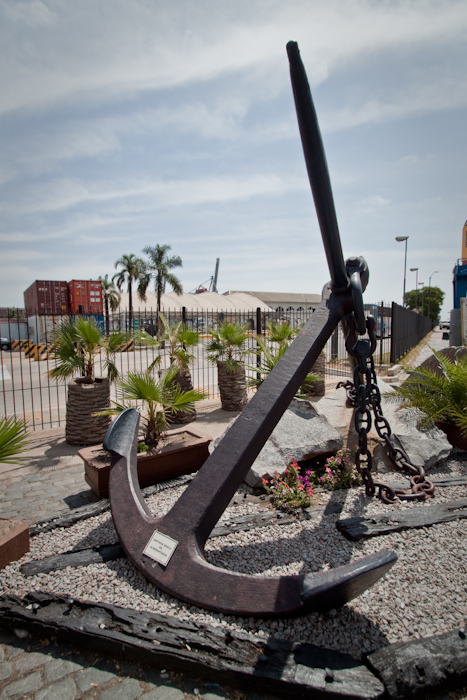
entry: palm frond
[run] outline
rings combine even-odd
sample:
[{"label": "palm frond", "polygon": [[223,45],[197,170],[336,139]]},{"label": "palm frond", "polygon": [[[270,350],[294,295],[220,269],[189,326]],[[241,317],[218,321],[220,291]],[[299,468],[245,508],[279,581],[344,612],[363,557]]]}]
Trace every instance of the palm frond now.
[{"label": "palm frond", "polygon": [[0,462],[12,464],[21,464],[25,458],[22,453],[27,450],[29,439],[29,435],[27,431],[27,425],[25,421],[21,419],[17,419],[13,417],[4,417],[0,419]]}]

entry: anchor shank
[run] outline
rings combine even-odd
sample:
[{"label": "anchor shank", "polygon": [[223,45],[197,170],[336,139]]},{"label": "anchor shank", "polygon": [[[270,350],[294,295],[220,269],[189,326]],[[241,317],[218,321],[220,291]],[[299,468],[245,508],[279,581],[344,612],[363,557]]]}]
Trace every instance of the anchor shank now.
[{"label": "anchor shank", "polygon": [[299,128],[308,175],[312,191],[324,246],[334,291],[344,289],[349,285],[342,249],[329,174],[325,153],[318,122],[305,69],[303,65],[297,43],[290,40],[287,45],[287,50],[290,66],[290,72]]},{"label": "anchor shank", "polygon": [[192,481],[189,488],[179,499],[169,514],[171,531],[177,531],[179,537],[186,531],[196,531],[198,543],[201,548],[256,458],[308,373],[340,319],[352,310],[352,298],[350,290],[345,294],[333,295],[328,285],[323,292],[323,300],[280,361],[260,387],[254,396]]}]

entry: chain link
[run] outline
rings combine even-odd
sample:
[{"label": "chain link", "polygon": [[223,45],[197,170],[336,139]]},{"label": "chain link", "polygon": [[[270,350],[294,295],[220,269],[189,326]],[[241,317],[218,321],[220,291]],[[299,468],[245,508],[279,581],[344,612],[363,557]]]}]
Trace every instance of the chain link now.
[{"label": "chain link", "polygon": [[[402,447],[395,445],[391,438],[392,432],[389,423],[382,413],[381,396],[377,381],[373,355],[376,348],[375,319],[370,315],[365,323],[370,341],[361,339],[351,346],[351,341],[355,336],[355,324],[351,321],[346,343],[347,352],[357,361],[354,371],[354,381],[339,382],[337,386],[345,388],[348,400],[355,407],[354,422],[358,438],[358,448],[355,454],[356,467],[363,480],[367,496],[374,496],[378,488],[378,497],[386,503],[394,503],[400,500],[423,500],[434,497],[434,484],[426,477],[424,468],[413,465]],[[371,408],[373,412],[376,432],[383,442],[394,465],[409,475],[410,490],[392,488],[386,484],[374,481],[372,474],[373,461],[371,453],[368,448],[368,434],[372,426]]]}]

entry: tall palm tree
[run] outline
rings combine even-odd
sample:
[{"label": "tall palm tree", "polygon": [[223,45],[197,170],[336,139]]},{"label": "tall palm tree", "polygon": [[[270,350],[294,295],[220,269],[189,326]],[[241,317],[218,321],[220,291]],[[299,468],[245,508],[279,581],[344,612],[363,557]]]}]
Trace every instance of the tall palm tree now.
[{"label": "tall palm tree", "polygon": [[121,267],[122,269],[113,276],[112,280],[121,292],[126,283],[129,297],[129,330],[132,331],[133,325],[133,310],[132,299],[133,283],[138,282],[137,292],[140,299],[144,301],[146,298],[146,291],[150,280],[145,261],[137,257],[134,254],[124,255],[115,262],[115,268]]},{"label": "tall palm tree", "polygon": [[167,281],[178,296],[183,292],[182,284],[179,279],[170,271],[177,267],[182,267],[183,264],[180,256],[168,256],[168,251],[171,251],[171,246],[166,244],[160,245],[145,247],[143,251],[149,258],[149,262],[146,269],[151,272],[155,282],[155,290],[157,298],[157,324],[159,327],[159,317],[161,309],[161,297],[164,291],[164,289]]},{"label": "tall palm tree", "polygon": [[109,310],[114,311],[117,309],[120,303],[120,293],[115,287],[113,281],[108,281],[108,275],[106,274],[104,278],[101,277],[97,278],[101,281],[102,289],[102,295],[104,303],[105,323],[106,335],[110,335],[110,319]]}]

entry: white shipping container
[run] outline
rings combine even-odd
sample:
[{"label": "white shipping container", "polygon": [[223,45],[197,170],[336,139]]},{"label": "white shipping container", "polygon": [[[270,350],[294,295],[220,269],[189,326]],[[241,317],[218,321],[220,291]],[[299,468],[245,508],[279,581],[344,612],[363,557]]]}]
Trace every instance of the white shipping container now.
[{"label": "white shipping container", "polygon": [[28,322],[29,340],[33,341],[36,344],[52,342],[53,336],[56,329],[69,320],[69,316],[47,316],[36,315],[28,317]]}]

